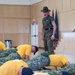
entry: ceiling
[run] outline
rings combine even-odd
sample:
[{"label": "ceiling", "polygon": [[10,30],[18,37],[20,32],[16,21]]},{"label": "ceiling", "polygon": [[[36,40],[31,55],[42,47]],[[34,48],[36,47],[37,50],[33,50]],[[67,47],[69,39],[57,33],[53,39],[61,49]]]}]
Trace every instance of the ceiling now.
[{"label": "ceiling", "polygon": [[29,0],[31,4],[33,4],[37,3],[41,1],[44,1],[42,0]]},{"label": "ceiling", "polygon": [[9,4],[13,5],[11,4],[16,5],[31,5],[41,1],[44,1],[42,0],[0,0],[0,4]]}]

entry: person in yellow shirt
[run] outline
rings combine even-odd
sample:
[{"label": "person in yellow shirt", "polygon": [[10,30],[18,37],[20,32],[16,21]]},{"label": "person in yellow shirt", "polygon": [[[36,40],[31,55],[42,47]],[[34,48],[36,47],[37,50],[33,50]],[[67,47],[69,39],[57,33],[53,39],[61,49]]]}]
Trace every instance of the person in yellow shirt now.
[{"label": "person in yellow shirt", "polygon": [[11,60],[6,62],[1,66],[0,67],[0,75],[32,75],[33,73],[33,71],[28,67],[27,63],[21,60],[15,59],[17,60]]},{"label": "person in yellow shirt", "polygon": [[[49,70],[51,68],[47,68],[50,66],[54,66],[56,69],[57,71],[57,67],[58,67],[62,68],[70,65],[70,63],[66,57],[61,55],[53,54],[49,55],[48,53],[50,52],[46,51],[43,53],[40,54],[42,55],[39,55],[33,58],[32,60],[28,61],[27,62],[27,63],[32,70],[36,71],[37,70],[41,70],[45,69]],[[24,61],[24,60],[23,59],[23,61]]]},{"label": "person in yellow shirt", "polygon": [[5,45],[1,40],[0,42],[0,50],[5,51],[7,49]]},{"label": "person in yellow shirt", "polygon": [[70,65],[70,63],[66,57],[62,55],[54,54],[49,55],[47,51],[46,51],[43,53],[40,54],[47,57],[49,57],[49,60],[50,64],[49,62],[48,66],[55,66],[56,68],[59,67],[63,68],[64,67]]},{"label": "person in yellow shirt", "polygon": [[70,63],[66,57],[65,56],[54,54],[56,55],[49,55],[50,60],[50,64],[51,66],[55,66],[57,70],[57,67],[61,67],[62,68],[69,65]]},{"label": "person in yellow shirt", "polygon": [[38,47],[37,46],[27,45],[29,44],[25,44],[23,45],[19,45],[17,48],[18,51],[17,52],[20,56],[21,58],[25,58],[27,60],[31,59],[29,57],[32,51],[32,54],[33,52],[35,56],[35,54],[38,50]]},{"label": "person in yellow shirt", "polygon": [[[15,52],[12,52],[8,55],[4,57],[0,58],[1,65],[0,63],[1,66],[4,62],[5,62],[9,60],[20,59],[22,58],[26,60],[30,60],[29,57],[31,53],[31,52],[35,54],[38,50],[38,48],[39,47],[30,45],[24,44],[26,45],[21,45],[16,48],[19,49]],[[7,54],[7,53],[6,52],[6,54]]]}]

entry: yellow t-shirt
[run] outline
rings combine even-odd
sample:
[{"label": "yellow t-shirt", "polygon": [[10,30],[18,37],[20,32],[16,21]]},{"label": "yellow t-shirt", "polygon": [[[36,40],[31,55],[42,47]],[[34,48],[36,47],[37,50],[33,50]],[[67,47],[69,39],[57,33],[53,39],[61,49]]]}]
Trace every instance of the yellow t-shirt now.
[{"label": "yellow t-shirt", "polygon": [[17,47],[18,51],[17,50],[18,54],[22,57],[20,58],[25,58],[26,54],[28,57],[31,53],[31,50],[32,46],[30,45],[24,44],[26,45],[21,45]]},{"label": "yellow t-shirt", "polygon": [[22,67],[28,67],[28,64],[21,60],[17,60],[19,59],[15,60],[8,61],[5,63],[0,67],[0,75],[18,75],[18,72],[20,68],[20,67],[24,66]]},{"label": "yellow t-shirt", "polygon": [[7,49],[4,43],[0,41],[0,50],[6,50]]},{"label": "yellow t-shirt", "polygon": [[68,61],[69,60],[65,57],[61,55],[49,55],[50,61],[50,65],[52,66],[61,67],[65,66],[65,65]]}]

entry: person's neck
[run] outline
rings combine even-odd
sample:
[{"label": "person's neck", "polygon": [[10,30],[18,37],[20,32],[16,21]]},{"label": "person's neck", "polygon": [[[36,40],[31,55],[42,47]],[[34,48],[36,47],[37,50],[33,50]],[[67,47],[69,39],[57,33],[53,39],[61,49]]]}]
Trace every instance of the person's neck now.
[{"label": "person's neck", "polygon": [[46,16],[43,17],[46,18],[50,16],[48,15]]},{"label": "person's neck", "polygon": [[19,70],[18,75],[22,75],[22,71],[23,67],[22,66]]}]

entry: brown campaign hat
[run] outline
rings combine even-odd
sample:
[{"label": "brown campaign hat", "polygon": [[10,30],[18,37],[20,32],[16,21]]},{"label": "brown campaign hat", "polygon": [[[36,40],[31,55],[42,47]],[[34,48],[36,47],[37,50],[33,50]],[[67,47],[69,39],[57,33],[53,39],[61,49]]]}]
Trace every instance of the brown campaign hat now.
[{"label": "brown campaign hat", "polygon": [[46,12],[50,12],[51,10],[47,8],[49,7],[46,6],[42,8],[44,9],[40,11],[45,13]]}]

